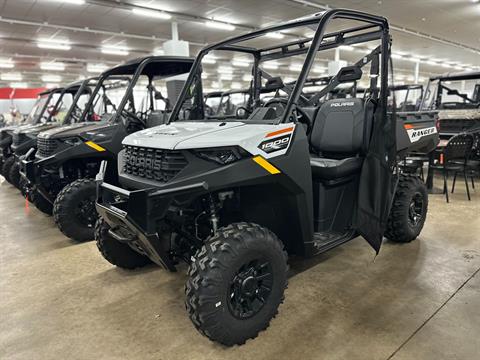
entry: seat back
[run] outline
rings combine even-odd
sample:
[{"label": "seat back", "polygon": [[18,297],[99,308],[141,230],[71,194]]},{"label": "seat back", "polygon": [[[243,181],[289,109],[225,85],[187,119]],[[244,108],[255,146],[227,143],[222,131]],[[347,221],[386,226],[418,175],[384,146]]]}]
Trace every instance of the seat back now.
[{"label": "seat back", "polygon": [[474,143],[474,135],[466,133],[462,133],[457,135],[456,135],[449,140],[443,151],[444,157],[444,161],[448,163],[449,161],[458,160],[463,160],[466,162],[468,159],[472,150]]},{"label": "seat back", "polygon": [[146,127],[148,128],[164,124],[166,120],[168,117],[165,113],[164,111],[154,111],[149,114],[149,115],[146,121]]},{"label": "seat back", "polygon": [[326,102],[321,106],[316,116],[310,138],[310,143],[312,150],[326,157],[339,158],[366,154],[371,133],[373,119],[374,105],[372,101],[355,98],[348,99],[333,99]]}]

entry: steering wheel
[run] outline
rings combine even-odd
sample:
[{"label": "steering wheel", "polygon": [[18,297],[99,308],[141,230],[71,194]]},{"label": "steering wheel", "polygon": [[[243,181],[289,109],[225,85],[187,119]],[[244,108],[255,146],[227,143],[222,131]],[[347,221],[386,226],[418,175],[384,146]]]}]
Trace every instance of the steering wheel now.
[{"label": "steering wheel", "polygon": [[[311,130],[311,120],[310,118],[301,107],[297,106],[296,109],[297,113],[301,116],[297,117],[297,121],[302,124],[306,125],[307,128],[306,133],[309,134]],[[264,107],[271,107],[271,105],[281,104],[284,110],[288,102],[288,100],[287,99],[279,98],[275,98],[271,99],[265,103]]]},{"label": "steering wheel", "polygon": [[[235,115],[238,118],[244,119],[248,117],[248,115],[252,112],[244,106],[240,106],[236,108]],[[242,114],[243,112],[243,116]]]},{"label": "steering wheel", "polygon": [[[132,112],[125,109],[123,109],[122,112],[126,117],[127,122],[126,127],[131,129],[131,131],[129,132],[136,131],[141,130],[141,129],[146,127],[146,125],[145,121],[141,119],[138,115]],[[142,126],[138,126],[139,123]]]}]

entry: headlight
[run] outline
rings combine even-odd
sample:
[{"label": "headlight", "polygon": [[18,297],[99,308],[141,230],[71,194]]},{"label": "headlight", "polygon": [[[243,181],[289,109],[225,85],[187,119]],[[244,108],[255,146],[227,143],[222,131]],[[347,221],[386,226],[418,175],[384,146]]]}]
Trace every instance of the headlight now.
[{"label": "headlight", "polygon": [[195,155],[203,159],[217,163],[221,165],[226,165],[250,156],[252,155],[240,147],[231,147],[227,148],[213,148],[197,150],[194,151]]},{"label": "headlight", "polygon": [[63,138],[63,142],[67,144],[67,145],[74,146],[78,145],[83,143],[83,140],[81,138],[77,137],[73,137],[64,139]]}]

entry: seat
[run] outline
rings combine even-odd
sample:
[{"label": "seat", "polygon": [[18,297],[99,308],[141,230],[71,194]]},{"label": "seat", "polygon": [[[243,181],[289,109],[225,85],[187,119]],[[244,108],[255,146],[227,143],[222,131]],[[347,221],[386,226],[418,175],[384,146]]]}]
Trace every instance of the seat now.
[{"label": "seat", "polygon": [[334,159],[330,159],[318,157],[313,155],[310,160],[312,172],[314,178],[319,178],[327,180],[332,180],[345,177],[357,172],[360,171],[363,162],[363,158],[359,157],[352,157],[338,160]]},{"label": "seat", "polygon": [[374,106],[373,101],[354,98],[348,99],[333,99],[326,102],[320,107],[315,119],[310,137],[311,157],[310,161],[313,178],[319,180],[332,180],[346,177],[356,173],[360,172],[363,162],[363,158],[367,151],[372,126]]}]

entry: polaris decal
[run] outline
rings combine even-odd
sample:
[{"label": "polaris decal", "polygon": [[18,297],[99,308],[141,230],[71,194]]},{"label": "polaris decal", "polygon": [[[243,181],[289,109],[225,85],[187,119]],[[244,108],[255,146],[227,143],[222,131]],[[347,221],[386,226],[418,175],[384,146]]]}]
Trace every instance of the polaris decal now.
[{"label": "polaris decal", "polygon": [[425,136],[428,136],[437,133],[437,131],[436,127],[428,127],[430,128],[412,129],[408,129],[407,131],[409,138],[412,143],[417,141],[421,138]]},{"label": "polaris decal", "polygon": [[286,135],[272,139],[266,140],[261,143],[258,147],[261,150],[268,154],[288,148],[292,135],[291,133]]},{"label": "polaris decal", "polygon": [[355,102],[341,102],[337,103],[333,103],[329,106],[332,107],[345,107],[349,106],[348,107],[356,105],[353,103]]}]

